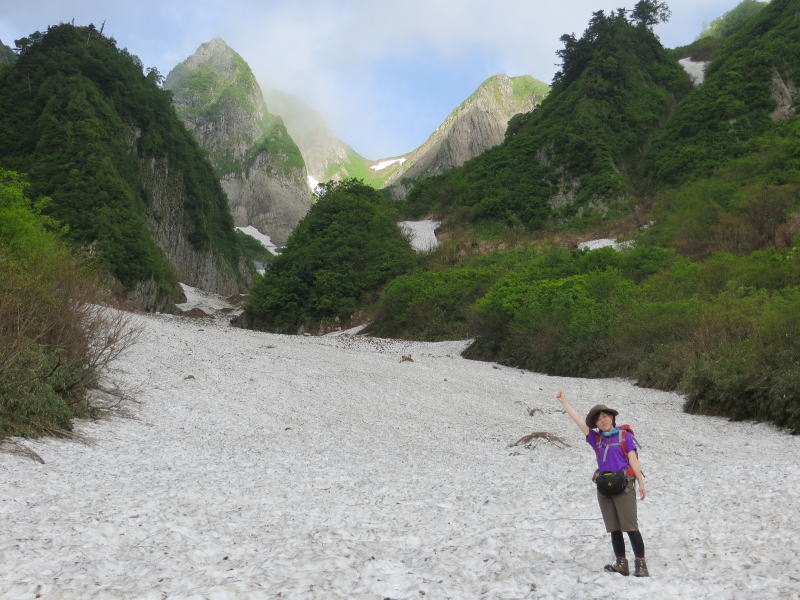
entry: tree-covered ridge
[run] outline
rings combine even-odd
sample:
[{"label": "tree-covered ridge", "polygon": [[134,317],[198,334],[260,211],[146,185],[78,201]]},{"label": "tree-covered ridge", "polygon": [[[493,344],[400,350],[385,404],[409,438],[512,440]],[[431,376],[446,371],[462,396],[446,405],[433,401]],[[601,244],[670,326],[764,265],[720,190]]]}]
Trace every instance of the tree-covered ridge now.
[{"label": "tree-covered ridge", "polygon": [[291,235],[283,252],[272,263],[264,276],[256,281],[246,303],[244,322],[251,327],[277,332],[294,333],[303,328],[315,330],[326,325],[346,325],[353,314],[367,305],[370,295],[376,294],[387,281],[409,269],[414,261],[413,251],[394,222],[395,208],[374,189],[355,180],[346,180],[342,182],[325,184],[323,193]]},{"label": "tree-covered ridge", "polygon": [[713,170],[733,158],[744,156],[753,150],[752,141],[777,127],[776,122],[794,116],[798,73],[800,69],[800,3],[796,0],[773,0],[755,16],[748,20],[724,41],[706,70],[705,83],[684,99],[655,138],[643,162],[643,171],[654,186],[673,185],[710,175]]},{"label": "tree-covered ridge", "polygon": [[537,229],[552,221],[594,211],[605,211],[610,203],[628,194],[637,177],[635,160],[670,109],[690,88],[688,77],[651,31],[649,22],[636,11],[648,2],[640,2],[630,16],[622,9],[610,14],[595,12],[583,37],[563,35],[564,49],[559,53],[563,62],[549,95],[534,113],[511,120],[506,141],[501,145],[468,162],[462,167],[422,182],[409,196],[412,212],[447,211],[464,221],[495,220]]},{"label": "tree-covered ridge", "polygon": [[698,39],[709,38],[714,38],[719,39],[728,37],[767,6],[770,2],[755,0],[742,0],[736,7],[719,17],[704,25],[702,32],[698,35]]},{"label": "tree-covered ridge", "polygon": [[153,280],[161,290],[159,296],[164,302],[175,293],[175,276],[148,229],[147,216],[152,210],[151,199],[142,180],[141,165],[143,160],[166,160],[172,171],[181,173],[185,192],[185,228],[187,238],[196,249],[213,251],[235,271],[240,255],[225,197],[205,156],[177,118],[171,104],[171,95],[157,87],[160,76],[153,68],[144,76],[141,62],[94,29],[61,24],[17,41],[21,53],[13,68],[0,73],[0,166],[29,174],[33,197],[51,196],[46,212],[67,225],[69,239],[82,245],[130,291],[143,281]]},{"label": "tree-covered ridge", "polygon": [[[195,55],[177,65],[167,76],[165,87],[172,91],[178,115],[195,131],[195,125],[211,124],[212,128],[226,127],[225,139],[203,144],[219,177],[232,173],[244,171],[261,151],[269,154],[273,167],[286,171],[305,167],[302,155],[289,134],[281,118],[269,113],[265,105],[261,89],[247,62],[221,39],[216,38],[200,47]],[[238,123],[220,124],[225,120],[234,120]]]}]

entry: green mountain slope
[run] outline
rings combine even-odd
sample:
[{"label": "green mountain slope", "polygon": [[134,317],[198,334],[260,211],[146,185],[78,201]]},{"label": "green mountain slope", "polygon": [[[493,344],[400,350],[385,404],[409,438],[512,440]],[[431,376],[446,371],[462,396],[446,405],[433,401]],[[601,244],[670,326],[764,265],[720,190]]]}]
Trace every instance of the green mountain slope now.
[{"label": "green mountain slope", "polygon": [[239,271],[240,255],[225,198],[204,155],[176,117],[168,94],[158,87],[158,72],[143,75],[141,62],[90,27],[59,25],[20,41],[23,49],[15,66],[0,73],[0,166],[27,174],[33,197],[51,196],[46,212],[68,226],[68,239],[81,246],[115,277],[132,299],[148,309],[164,305],[176,296],[176,276],[190,284],[229,293],[239,290],[248,276]]},{"label": "green mountain slope", "polygon": [[[476,338],[466,355],[558,375],[635,378],[640,385],[682,392],[689,412],[768,421],[800,434],[800,347],[796,342],[800,325],[800,124],[796,113],[800,1],[776,0],[726,30],[713,52],[706,82],[690,92],[678,81],[659,119],[636,121],[659,86],[636,86],[636,74],[618,77],[624,70],[603,70],[632,37],[608,37],[608,19],[595,17],[581,41],[565,36],[564,68],[541,110],[511,121],[508,141],[456,170],[423,182],[411,194],[411,206],[419,212],[435,210],[452,225],[442,246],[423,260],[425,267],[390,281],[373,310],[372,333],[419,339]],[[524,222],[522,211],[570,178],[578,181],[563,207],[594,200],[580,195],[587,185],[605,185],[605,198],[621,188],[632,200],[614,219],[611,215],[596,227],[620,227],[636,244],[624,251],[571,249],[577,240],[600,236],[574,218],[565,221],[569,231],[539,232],[534,245],[508,227],[503,243],[519,247],[478,256],[481,244],[473,230],[458,225],[505,217],[505,223]],[[571,215],[552,203],[542,206],[541,224]],[[633,22],[640,56],[647,57],[645,28]],[[673,73],[675,64],[659,60],[653,72]],[[659,3],[639,2],[634,11],[659,7]],[[551,120],[561,103],[573,111]],[[553,151],[542,153],[542,140],[553,142]],[[694,50],[680,49],[672,55],[693,57]],[[570,161],[583,147],[587,161]],[[571,117],[595,138],[573,127]],[[598,112],[596,121],[581,111]]]},{"label": "green mountain slope", "polygon": [[538,110],[513,120],[506,142],[444,175],[423,181],[408,195],[412,211],[418,214],[436,211],[461,221],[471,222],[493,220],[537,229],[557,220],[594,212],[603,213],[614,201],[629,195],[637,182],[636,160],[654,132],[678,100],[689,92],[691,86],[687,75],[660,43],[646,24],[634,18],[629,20],[624,10],[609,14],[597,11],[582,37],[564,36],[563,67],[556,77],[551,91]]},{"label": "green mountain slope", "polygon": [[270,110],[282,118],[292,138],[297,144],[304,158],[308,174],[318,181],[341,180],[351,177],[364,178],[370,185],[374,185],[373,181],[367,181],[369,175],[367,165],[370,162],[337,137],[330,129],[321,115],[297,97],[278,90],[266,90],[264,96]]},{"label": "green mountain slope", "polygon": [[253,225],[279,245],[284,243],[293,229],[308,210],[311,202],[311,195],[303,157],[280,118],[267,110],[261,89],[247,63],[221,39],[216,38],[199,47],[193,55],[175,67],[168,75],[164,86],[174,93],[174,104],[179,115],[198,142],[207,152],[225,190],[236,226]]},{"label": "green mountain slope", "polygon": [[643,162],[643,169],[650,181],[657,186],[673,185],[710,175],[714,169],[734,158],[743,156],[754,150],[751,141],[776,127],[794,115],[799,81],[797,74],[800,70],[800,3],[796,0],[775,0],[724,41],[706,70],[706,81],[681,103],[655,138]]}]

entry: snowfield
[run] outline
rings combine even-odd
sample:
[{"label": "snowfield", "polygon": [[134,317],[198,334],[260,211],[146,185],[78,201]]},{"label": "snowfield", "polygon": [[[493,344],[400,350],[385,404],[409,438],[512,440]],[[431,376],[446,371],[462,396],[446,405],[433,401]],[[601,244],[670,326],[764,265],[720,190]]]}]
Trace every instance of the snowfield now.
[{"label": "snowfield", "polygon": [[[466,342],[416,343],[354,336],[292,337],[235,329],[211,319],[137,315],[131,321],[142,330],[140,340],[117,363],[114,377],[135,392],[133,415],[77,425],[86,442],[52,439],[28,442],[46,464],[0,452],[0,597],[6,599],[173,598],[412,599],[643,598],[784,599],[800,597],[800,440],[770,426],[683,414],[678,395],[638,388],[623,380],[561,379],[458,357]],[[606,573],[601,569],[612,557],[591,483],[594,454],[553,396],[561,387],[581,413],[600,401],[620,410],[620,421],[635,426],[650,495],[638,508],[652,578],[641,579]],[[507,445],[536,430],[559,435],[571,445],[563,448],[541,439],[527,447]]]},{"label": "snowfield", "polygon": [[439,242],[435,234],[436,229],[441,225],[441,221],[428,219],[420,221],[402,221],[397,223],[403,233],[408,236],[410,244],[415,251],[420,252],[429,252],[438,246]]}]

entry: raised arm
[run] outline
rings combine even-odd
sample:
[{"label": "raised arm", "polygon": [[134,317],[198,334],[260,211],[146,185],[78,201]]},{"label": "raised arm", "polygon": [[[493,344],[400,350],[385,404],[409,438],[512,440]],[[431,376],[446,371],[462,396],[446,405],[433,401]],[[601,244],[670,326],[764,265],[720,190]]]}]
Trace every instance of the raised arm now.
[{"label": "raised arm", "polygon": [[561,403],[564,408],[569,415],[575,422],[580,429],[584,436],[588,435],[589,429],[584,420],[566,399],[564,392],[561,389],[556,396],[556,397]]}]

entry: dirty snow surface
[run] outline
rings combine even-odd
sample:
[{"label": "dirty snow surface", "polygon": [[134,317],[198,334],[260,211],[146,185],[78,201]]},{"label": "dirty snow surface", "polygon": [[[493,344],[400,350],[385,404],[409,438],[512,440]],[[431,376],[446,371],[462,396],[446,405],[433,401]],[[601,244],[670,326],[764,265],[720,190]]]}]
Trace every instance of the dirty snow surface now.
[{"label": "dirty snow surface", "polygon": [[418,221],[402,221],[397,223],[400,228],[409,238],[410,243],[413,249],[418,252],[426,252],[431,250],[438,246],[439,242],[436,237],[435,232],[437,228],[442,224],[438,220],[428,220]]},{"label": "dirty snow surface", "polygon": [[688,57],[678,60],[679,63],[684,69],[690,77],[694,86],[699,86],[704,82],[705,74],[705,70],[709,63],[709,61],[695,61]]},{"label": "dirty snow surface", "polygon": [[[114,376],[135,394],[132,416],[78,423],[85,442],[51,439],[29,443],[46,464],[0,452],[0,598],[95,598],[500,599],[555,598],[797,598],[800,587],[800,440],[770,426],[685,415],[677,395],[638,388],[622,380],[588,380],[551,377],[459,358],[464,342],[416,343],[343,335],[335,337],[291,337],[234,329],[219,321],[159,315],[131,317],[142,332],[138,343],[118,361]],[[621,411],[620,420],[635,426],[651,495],[638,507],[652,578],[624,578],[601,570],[612,557],[591,484],[594,455],[553,396],[562,387],[581,414],[601,401]],[[536,430],[560,436],[570,444],[563,448],[541,439],[527,446],[507,445]]]},{"label": "dirty snow surface", "polygon": [[245,227],[235,227],[235,229],[255,239],[262,244],[263,247],[268,250],[271,254],[276,255],[280,254],[280,252],[276,245],[272,242],[270,237],[260,232],[252,224]]}]

